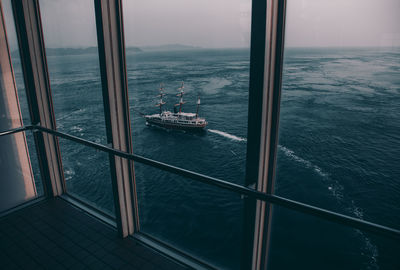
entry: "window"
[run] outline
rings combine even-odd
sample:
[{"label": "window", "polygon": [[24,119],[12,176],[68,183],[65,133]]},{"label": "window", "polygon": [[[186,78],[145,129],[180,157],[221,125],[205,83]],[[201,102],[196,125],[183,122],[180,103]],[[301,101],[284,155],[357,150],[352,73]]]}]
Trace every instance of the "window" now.
[{"label": "window", "polygon": [[[130,103],[132,138],[134,153],[162,162],[238,184],[245,185],[246,148],[250,51],[250,23],[251,1],[171,1],[154,1],[123,1],[124,24],[128,83]],[[135,173],[139,206],[140,230],[220,268],[238,269],[240,265],[243,216],[243,201],[236,195],[196,183],[181,177],[135,163]],[[189,114],[175,120],[172,113],[179,111],[196,114],[209,123],[200,133],[177,129],[192,126],[197,117]],[[174,125],[163,124],[158,126],[146,119],[145,115],[160,115],[163,111],[168,112]],[[183,104],[179,104],[181,91],[184,91]],[[154,105],[165,102],[160,109]]]},{"label": "window", "polygon": [[[23,132],[0,138],[0,148],[2,153],[0,157],[1,169],[2,174],[1,179],[2,184],[1,193],[0,212],[6,211],[20,204],[43,195],[43,186],[41,180],[40,173],[37,166],[38,162],[32,135],[29,133]],[[1,66],[0,86],[1,97],[0,130],[4,131],[11,128],[17,128],[23,126],[24,121],[29,123],[29,114],[27,102],[20,63],[19,52],[10,1],[2,1],[1,6],[2,11],[1,18],[1,29],[2,37],[7,37],[1,40]],[[31,161],[35,166],[32,171]]]},{"label": "window", "polygon": [[[40,0],[40,5],[50,82],[53,98],[57,129],[72,135],[84,138],[97,143],[107,144],[107,142],[99,59],[96,30],[94,7],[93,1],[54,1]],[[65,182],[68,193],[95,205],[113,215],[114,208],[108,155],[91,150],[84,146],[67,140],[61,140],[60,145]]]},{"label": "window", "polygon": [[[399,119],[400,84],[399,77],[400,42],[398,26],[400,6],[397,1],[382,1],[378,3],[371,1],[311,1],[288,1],[280,122],[276,186],[276,194],[282,196],[351,216],[398,228],[400,213],[397,205],[400,200],[398,158],[400,151],[398,136],[400,130]],[[273,214],[276,219],[274,232],[275,240],[271,243],[272,259],[278,254],[290,253],[287,267],[310,267],[309,263],[314,263],[313,268],[326,268],[326,261],[319,262],[307,253],[317,257],[327,257],[332,253],[337,254],[337,260],[332,260],[331,267],[336,263],[338,267],[346,257],[351,256],[354,266],[348,265],[349,270],[360,265],[366,268],[377,269],[399,265],[390,249],[399,249],[390,239],[376,239],[370,235],[355,229],[344,229],[337,226],[323,226],[314,219],[296,216],[296,225],[293,229],[288,222],[294,217],[294,213],[280,209]],[[280,269],[280,260],[276,260],[275,269]],[[288,243],[290,238],[290,245],[283,245],[278,242]],[[319,231],[326,231],[322,237]],[[350,243],[344,239],[352,239]]]},{"label": "window", "polygon": [[[54,147],[46,162],[50,166],[62,160],[64,164],[64,178],[60,179],[67,188],[61,190],[114,217],[120,237],[131,236],[197,269],[198,266],[212,266],[220,269],[263,269],[267,266],[273,268],[398,268],[397,182],[388,182],[393,192],[386,192],[386,186],[372,180],[391,179],[398,171],[393,160],[381,163],[386,156],[397,155],[398,48],[396,34],[391,35],[389,50],[384,39],[383,46],[373,50],[369,48],[343,48],[363,36],[350,40],[345,34],[341,40],[334,30],[333,34],[321,30],[334,29],[341,24],[328,21],[335,5],[319,2],[288,3],[287,32],[284,34],[286,1],[188,2],[187,1],[152,2],[95,1],[93,2],[61,2],[67,19],[53,17],[52,10],[61,3],[40,0],[47,56],[55,109],[46,112],[56,118],[59,132],[41,126],[28,127],[43,135],[60,140],[61,154]],[[201,133],[170,130],[165,123],[182,123],[186,127],[195,119],[205,118],[208,124]],[[67,32],[77,6],[85,19],[96,17],[96,32],[91,23]],[[35,2],[14,3],[23,17],[34,20],[39,13]],[[386,10],[379,23],[387,20],[385,29],[397,33],[397,28],[390,28],[397,3],[385,1]],[[369,195],[384,186],[379,197],[372,197],[378,205],[359,211]],[[39,41],[34,49],[30,40],[25,41],[40,59],[45,47]],[[338,10],[345,13],[340,23],[345,23],[352,3]],[[34,23],[18,24],[19,38],[25,27],[31,30]],[[38,31],[29,32],[33,40],[41,39],[40,25]],[[340,40],[339,48],[326,48],[334,40]],[[363,221],[362,219],[376,221],[396,228],[391,228]],[[250,40],[250,9],[252,16],[251,54],[248,45]],[[48,46],[56,41],[61,41],[61,49]],[[360,158],[357,150],[365,150],[368,158]],[[46,94],[40,87],[29,85],[38,93]],[[357,173],[376,172],[361,179]],[[343,27],[339,32],[346,33],[355,29]],[[74,111],[84,109],[93,115],[79,112],[73,116]],[[36,66],[37,74],[48,72]],[[37,144],[39,151],[50,145]],[[374,123],[379,131],[370,133]],[[357,192],[366,190],[362,188],[371,188],[371,193]],[[81,35],[84,39],[64,37]],[[68,175],[69,164],[75,170]],[[381,211],[387,203],[387,215]],[[380,11],[381,4],[370,10]],[[357,139],[370,140],[367,145]],[[98,49],[92,40],[98,38]],[[97,89],[97,95],[87,90]],[[339,166],[350,165],[350,170]],[[45,184],[54,187],[54,181]],[[353,24],[356,28],[366,24]]]},{"label": "window", "polygon": [[[7,37],[13,70],[16,86],[18,93],[18,99],[21,112],[22,121],[25,125],[29,125],[31,122],[29,111],[28,102],[26,94],[23,76],[16,32],[15,27],[13,14],[10,0],[2,0],[3,15],[7,32]],[[40,196],[44,194],[43,185],[40,173],[34,138],[30,132],[25,133],[26,141],[29,152],[30,161],[32,164],[32,168],[35,184],[37,195]]]}]

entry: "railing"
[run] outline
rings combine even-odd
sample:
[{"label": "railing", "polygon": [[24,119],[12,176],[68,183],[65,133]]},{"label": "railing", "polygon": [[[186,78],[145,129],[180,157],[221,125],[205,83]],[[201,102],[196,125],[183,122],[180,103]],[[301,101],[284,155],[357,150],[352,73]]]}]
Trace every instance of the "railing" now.
[{"label": "railing", "polygon": [[76,142],[113,155],[144,164],[166,171],[192,179],[196,181],[208,184],[246,196],[255,200],[259,200],[263,201],[317,217],[333,222],[351,227],[396,239],[400,239],[400,230],[381,225],[327,210],[274,195],[263,193],[247,187],[232,183],[219,179],[177,167],[153,160],[139,155],[126,153],[118,150],[71,135],[39,126],[31,125],[28,126],[12,129],[0,133],[0,137],[16,133],[30,130],[43,132]]}]

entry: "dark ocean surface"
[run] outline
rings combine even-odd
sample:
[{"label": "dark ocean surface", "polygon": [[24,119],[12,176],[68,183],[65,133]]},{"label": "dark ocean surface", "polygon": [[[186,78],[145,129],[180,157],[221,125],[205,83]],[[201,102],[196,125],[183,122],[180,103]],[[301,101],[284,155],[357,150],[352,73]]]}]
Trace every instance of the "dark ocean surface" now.
[{"label": "dark ocean surface", "polygon": [[[285,54],[278,151],[276,189],[278,195],[384,225],[400,229],[400,49],[349,48],[345,49],[287,48]],[[249,50],[205,50],[127,53],[127,61],[129,94],[134,152],[143,156],[239,184],[244,184],[246,152],[249,72]],[[240,264],[243,201],[239,195],[135,163],[141,231],[221,268],[238,269]],[[400,269],[400,243],[280,208],[274,208],[270,260],[272,269]],[[96,54],[49,56],[48,63],[58,130],[100,143],[106,143],[106,138],[99,65]],[[65,140],[60,140],[64,171],[68,192],[90,202],[110,214],[114,214],[110,177],[108,155]],[[197,95],[201,97],[200,115],[210,122],[204,134],[193,134],[148,127],[139,113],[157,113],[155,105],[160,83],[164,83],[167,95],[165,109],[172,110],[178,99],[176,95],[183,80],[186,89],[184,112],[195,112]],[[19,91],[23,90],[20,71],[15,68]],[[26,101],[21,98],[24,119],[27,119]]]}]

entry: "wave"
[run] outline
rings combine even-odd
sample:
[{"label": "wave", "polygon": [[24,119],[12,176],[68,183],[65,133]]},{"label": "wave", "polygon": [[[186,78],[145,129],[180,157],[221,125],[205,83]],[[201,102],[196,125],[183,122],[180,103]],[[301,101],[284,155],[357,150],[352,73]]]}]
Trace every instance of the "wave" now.
[{"label": "wave", "polygon": [[[370,260],[369,264],[367,269],[379,269],[378,260],[377,261],[379,254],[378,249],[376,245],[372,243],[369,237],[365,235],[365,233],[357,229],[355,229],[356,233],[364,240],[364,247],[362,247],[362,255],[366,255],[369,254],[368,256]],[[353,200],[352,199],[350,205],[346,210],[351,213],[352,213],[358,218],[362,220],[364,215],[362,208],[356,206]]]},{"label": "wave", "polygon": [[72,116],[77,114],[81,114],[85,113],[86,109],[84,108],[82,108],[68,113],[65,113],[63,116],[56,118],[56,121],[58,121],[66,119],[71,117]]},{"label": "wave", "polygon": [[295,154],[294,151],[291,150],[282,145],[278,145],[278,149],[280,149],[285,155],[293,160],[302,164],[307,168],[313,169],[316,173],[322,177],[328,177],[328,173],[324,172],[321,168],[316,165],[312,164],[311,162],[300,157]]},{"label": "wave", "polygon": [[[296,162],[300,163],[304,167],[313,170],[316,174],[320,176],[327,186],[327,188],[340,205],[344,206],[345,211],[358,218],[363,220],[363,211],[361,207],[356,206],[353,200],[350,201],[350,203],[345,200],[344,191],[344,186],[340,184],[337,180],[332,179],[328,173],[318,166],[314,164],[310,161],[303,158],[299,156],[292,150],[282,145],[278,145],[278,149],[282,151],[284,155]],[[368,269],[380,269],[377,263],[378,253],[378,249],[364,233],[356,229],[356,232],[364,242],[363,253],[368,256],[370,260],[369,264]],[[219,135],[232,140],[240,142],[247,141],[247,139],[240,137],[218,130],[208,129],[209,132]]]},{"label": "wave", "polygon": [[73,126],[69,129],[72,131],[82,132],[83,130],[84,129],[78,126]]},{"label": "wave", "polygon": [[[329,174],[325,172],[319,167],[308,160],[302,158],[295,154],[295,152],[282,145],[278,145],[278,149],[279,149],[289,158],[301,164],[306,168],[311,169],[319,175],[327,185],[328,189],[340,205],[344,206],[345,211],[358,218],[363,220],[363,209],[357,206],[356,205],[353,200],[349,202],[345,200],[344,193],[344,186],[340,184],[337,180],[330,178]],[[377,262],[378,253],[378,249],[364,233],[357,229],[356,228],[356,232],[364,242],[363,254],[367,253],[370,260],[368,269],[379,269]]]},{"label": "wave", "polygon": [[216,134],[217,134],[226,138],[228,138],[234,141],[246,142],[248,140],[245,138],[236,136],[222,131],[210,129],[208,129],[208,133],[209,132]]},{"label": "wave", "polygon": [[73,178],[75,174],[75,171],[71,168],[66,168],[65,167],[64,172],[65,181],[67,181]]}]

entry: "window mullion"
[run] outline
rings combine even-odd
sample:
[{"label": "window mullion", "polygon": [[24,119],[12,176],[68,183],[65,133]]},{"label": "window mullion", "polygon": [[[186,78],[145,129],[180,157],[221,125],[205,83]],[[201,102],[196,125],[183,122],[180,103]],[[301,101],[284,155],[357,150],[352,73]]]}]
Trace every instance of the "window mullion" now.
[{"label": "window mullion", "polygon": [[[99,52],[101,75],[106,126],[108,143],[112,144],[113,148],[125,152],[132,153],[132,147],[127,86],[125,58],[125,51],[122,20],[122,5],[120,0],[112,1],[100,0],[95,2],[96,23]],[[121,236],[125,237],[139,230],[139,224],[133,162],[110,154],[110,163],[118,230]]]},{"label": "window mullion", "polygon": [[[286,0],[275,0],[267,2],[267,38],[265,62],[267,66],[265,76],[265,89],[268,97],[264,100],[268,103],[265,105],[266,126],[263,131],[265,140],[264,145],[264,162],[259,165],[265,169],[262,176],[262,184],[263,188],[259,190],[270,194],[274,194],[274,186],[276,167],[276,160],[278,141],[278,132],[281,92],[282,78],[284,38],[286,5]],[[262,228],[263,240],[259,261],[260,265],[260,269],[267,269],[270,237],[271,232],[272,204],[261,203],[266,207],[263,210],[265,214]]]},{"label": "window mullion", "polygon": [[[12,1],[14,15],[19,46],[26,91],[32,124],[39,124],[44,127],[51,129],[56,129],[54,113],[45,52],[39,6],[38,0],[27,1],[21,0],[19,1]],[[65,185],[60,154],[59,146],[57,138],[49,134],[38,133],[34,133],[35,142],[39,160],[41,173],[43,177],[45,189],[47,196],[57,196],[62,194],[65,190]]]},{"label": "window mullion", "polygon": [[[247,158],[246,171],[246,185],[268,194],[274,194],[274,181],[276,158],[276,153],[278,142],[278,127],[283,53],[284,19],[286,0],[273,0],[269,1],[253,1],[252,12],[251,60],[250,69],[249,117]],[[266,269],[267,265],[272,209],[272,205],[265,202],[257,201],[247,198],[245,202],[245,211],[244,252],[242,264],[242,269]]]}]

